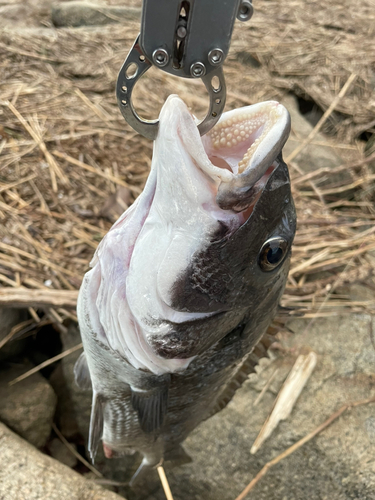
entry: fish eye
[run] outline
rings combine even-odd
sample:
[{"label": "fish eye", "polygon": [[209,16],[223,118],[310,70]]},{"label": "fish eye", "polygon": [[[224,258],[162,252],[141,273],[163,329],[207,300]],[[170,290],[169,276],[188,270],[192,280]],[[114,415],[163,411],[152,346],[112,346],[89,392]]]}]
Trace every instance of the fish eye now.
[{"label": "fish eye", "polygon": [[284,238],[280,237],[273,237],[266,241],[263,245],[260,251],[259,256],[259,265],[262,271],[268,272],[273,270],[277,268],[282,262],[287,254],[288,246],[288,242]]}]

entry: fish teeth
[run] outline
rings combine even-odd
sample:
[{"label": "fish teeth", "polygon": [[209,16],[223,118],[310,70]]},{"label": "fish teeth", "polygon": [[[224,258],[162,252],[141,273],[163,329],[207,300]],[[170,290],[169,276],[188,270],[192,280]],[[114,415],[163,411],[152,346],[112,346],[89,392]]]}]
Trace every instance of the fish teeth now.
[{"label": "fish teeth", "polygon": [[280,112],[277,107],[270,106],[263,111],[259,111],[255,113],[252,111],[241,113],[218,124],[208,135],[211,137],[213,149],[221,149],[234,147],[249,140],[252,135],[263,126],[262,134],[254,140],[238,164],[238,173],[242,173],[247,168],[249,161],[258,145],[278,119]]}]

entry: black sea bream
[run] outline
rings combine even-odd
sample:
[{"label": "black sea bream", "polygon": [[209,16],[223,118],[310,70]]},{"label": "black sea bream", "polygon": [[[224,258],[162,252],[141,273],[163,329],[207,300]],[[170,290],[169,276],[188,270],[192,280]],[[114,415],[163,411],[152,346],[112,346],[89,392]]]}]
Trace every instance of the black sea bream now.
[{"label": "black sea bream", "polygon": [[143,192],[132,206],[121,216],[101,242],[91,263],[92,269],[85,275],[79,295],[78,315],[84,350],[75,367],[77,383],[82,386],[92,383],[93,395],[89,448],[93,458],[101,438],[107,458],[115,453],[138,451],[144,456],[141,469],[184,454],[180,444],[197,425],[224,406],[232,396],[242,372],[250,369],[268,341],[258,344],[274,317],[287,279],[291,246],[295,231],[296,220],[287,167],[282,159],[281,151],[290,131],[290,119],[287,110],[275,101],[264,102],[225,113],[209,134],[201,138],[195,120],[181,99],[171,95],[161,111],[158,135],[155,141],[151,171]]}]

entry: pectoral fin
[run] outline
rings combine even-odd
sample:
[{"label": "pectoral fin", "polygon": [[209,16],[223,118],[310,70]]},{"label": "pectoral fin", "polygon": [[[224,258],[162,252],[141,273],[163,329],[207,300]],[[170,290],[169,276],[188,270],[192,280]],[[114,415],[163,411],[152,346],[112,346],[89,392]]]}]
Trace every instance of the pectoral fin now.
[{"label": "pectoral fin", "polygon": [[158,429],[162,426],[167,411],[170,376],[166,375],[167,376],[160,377],[149,382],[147,390],[131,387],[132,398],[131,399],[133,408],[137,411],[140,425],[143,431],[147,433],[150,433]]},{"label": "pectoral fin", "polygon": [[75,381],[77,385],[80,389],[86,390],[91,389],[92,384],[86,357],[85,352],[83,352],[79,357],[76,362],[74,367],[74,371]]}]

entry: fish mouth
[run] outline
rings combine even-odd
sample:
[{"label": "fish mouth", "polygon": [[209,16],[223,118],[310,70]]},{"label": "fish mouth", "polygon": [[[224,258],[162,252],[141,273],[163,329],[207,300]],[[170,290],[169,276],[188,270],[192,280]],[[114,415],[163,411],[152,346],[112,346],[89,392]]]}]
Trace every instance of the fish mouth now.
[{"label": "fish mouth", "polygon": [[213,129],[201,139],[202,145],[209,161],[215,169],[215,176],[218,168],[227,173],[220,176],[220,183],[216,200],[219,207],[224,210],[231,210],[238,212],[245,210],[254,203],[254,199],[259,195],[269,177],[277,166],[277,159],[290,133],[290,115],[284,106],[275,101],[266,101],[224,113]]}]

